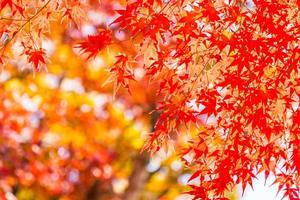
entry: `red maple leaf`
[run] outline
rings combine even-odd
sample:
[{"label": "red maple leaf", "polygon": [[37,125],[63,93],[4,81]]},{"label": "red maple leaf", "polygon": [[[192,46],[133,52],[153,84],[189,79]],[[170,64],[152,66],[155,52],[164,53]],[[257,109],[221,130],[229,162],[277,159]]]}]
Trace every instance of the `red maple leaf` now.
[{"label": "red maple leaf", "polygon": [[15,4],[12,0],[3,0],[1,1],[0,2],[0,11],[1,11],[6,7],[8,6],[11,10],[12,11],[12,15],[15,15],[16,12],[19,12],[24,18],[23,12],[24,14],[24,8],[18,5],[21,2],[17,1]]},{"label": "red maple leaf", "polygon": [[8,5],[11,9],[12,8],[14,4],[13,4],[12,0],[3,0],[0,5],[0,10],[1,10]]},{"label": "red maple leaf", "polygon": [[82,53],[87,53],[89,54],[87,59],[89,59],[92,57],[96,56],[98,52],[102,50],[104,48],[111,43],[112,39],[111,32],[110,30],[101,29],[96,35],[89,35],[86,41],[84,41],[78,44],[77,48],[82,48],[80,49],[84,52]]},{"label": "red maple leaf", "polygon": [[33,65],[35,69],[36,70],[37,70],[40,64],[45,64],[45,58],[44,58],[46,54],[44,50],[45,49],[40,48],[39,50],[29,50],[24,53],[28,56],[28,62],[33,64]]},{"label": "red maple leaf", "polygon": [[300,173],[300,149],[299,140],[295,140],[297,141],[294,141],[293,158],[294,162],[297,172]]},{"label": "red maple leaf", "polygon": [[124,87],[131,93],[129,89],[129,85],[128,81],[131,80],[135,80],[133,72],[130,71],[127,66],[128,59],[126,56],[122,55],[118,55],[117,57],[116,55],[117,60],[114,64],[112,68],[111,67],[110,72],[114,73],[116,75],[117,79],[116,81],[117,85],[118,86],[122,85]]}]

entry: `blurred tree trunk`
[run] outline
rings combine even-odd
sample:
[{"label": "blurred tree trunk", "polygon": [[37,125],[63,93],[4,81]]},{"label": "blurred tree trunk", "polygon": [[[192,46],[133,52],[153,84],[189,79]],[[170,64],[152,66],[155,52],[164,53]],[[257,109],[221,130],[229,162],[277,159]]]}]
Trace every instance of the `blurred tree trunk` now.
[{"label": "blurred tree trunk", "polygon": [[147,153],[148,152],[144,152],[138,155],[137,155],[133,161],[133,165],[134,167],[132,172],[129,178],[129,184],[126,190],[122,199],[123,200],[136,200],[140,199],[140,193],[143,189],[145,184],[147,181],[149,176],[149,172],[146,169],[146,167],[149,161],[149,157]]},{"label": "blurred tree trunk", "polygon": [[[90,188],[86,197],[89,200],[139,200],[141,197],[141,193],[145,185],[149,179],[151,174],[145,169],[149,162],[149,156],[148,152],[143,152],[135,155],[132,159],[133,168],[131,173],[128,179],[128,186],[124,193],[121,197],[113,192],[112,185],[106,185],[101,187],[102,183],[97,182]],[[151,116],[151,132],[154,131],[155,123],[159,115],[157,112],[153,112]]]},{"label": "blurred tree trunk", "polygon": [[[150,174],[146,169],[147,164],[148,166],[149,160],[149,156],[148,152],[141,152],[143,153],[137,155],[133,161],[133,165],[134,167],[132,172],[129,178],[129,184],[123,196],[122,200],[139,200],[140,198],[141,192],[149,179],[150,175]],[[151,117],[151,131],[152,133],[155,129],[155,124],[159,115],[157,112],[152,112]],[[154,110],[155,106],[156,105],[152,105],[152,109]]]}]

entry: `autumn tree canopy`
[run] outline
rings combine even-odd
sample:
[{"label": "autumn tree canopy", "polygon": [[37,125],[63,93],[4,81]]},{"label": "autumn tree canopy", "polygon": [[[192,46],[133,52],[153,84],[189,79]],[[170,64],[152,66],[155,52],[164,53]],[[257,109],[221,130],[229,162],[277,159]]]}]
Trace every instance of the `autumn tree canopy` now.
[{"label": "autumn tree canopy", "polygon": [[[99,54],[105,52],[114,58],[114,62],[106,67],[108,72],[106,81],[95,82],[98,86],[112,84],[114,88],[113,97],[128,93],[134,95],[136,85],[142,85],[146,91],[151,90],[155,95],[150,107],[154,105],[149,115],[156,115],[154,129],[149,135],[143,150],[153,154],[162,148],[166,150],[173,146],[183,134],[197,130],[197,135],[190,134],[189,138],[178,153],[188,169],[193,170],[190,193],[197,199],[228,199],[223,195],[236,185],[241,183],[243,191],[259,173],[264,173],[266,180],[270,175],[275,176],[274,184],[290,199],[299,199],[300,184],[300,109],[299,105],[300,91],[300,73],[299,69],[300,53],[300,0],[277,1],[267,0],[176,0],[98,1],[60,1],[2,0],[0,5],[1,15],[0,22],[1,48],[0,61],[3,67],[10,64],[30,69],[35,73],[46,70],[49,58],[46,41],[52,40],[50,32],[65,36],[65,42],[73,45],[73,51],[88,62],[93,62]],[[51,21],[56,21],[67,27],[63,32],[55,33],[55,28],[51,27]]]}]

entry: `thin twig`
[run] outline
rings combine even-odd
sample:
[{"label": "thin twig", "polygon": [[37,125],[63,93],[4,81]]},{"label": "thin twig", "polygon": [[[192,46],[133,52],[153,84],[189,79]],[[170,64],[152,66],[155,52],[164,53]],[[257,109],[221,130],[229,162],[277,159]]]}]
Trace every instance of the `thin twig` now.
[{"label": "thin twig", "polygon": [[[25,23],[20,26],[20,27],[12,36],[5,44],[3,47],[3,54],[4,52],[6,47],[16,36],[29,22],[40,14],[42,10],[46,8],[51,1],[52,0],[48,0],[35,14],[28,19],[27,19]],[[7,19],[6,17],[5,19]]]}]

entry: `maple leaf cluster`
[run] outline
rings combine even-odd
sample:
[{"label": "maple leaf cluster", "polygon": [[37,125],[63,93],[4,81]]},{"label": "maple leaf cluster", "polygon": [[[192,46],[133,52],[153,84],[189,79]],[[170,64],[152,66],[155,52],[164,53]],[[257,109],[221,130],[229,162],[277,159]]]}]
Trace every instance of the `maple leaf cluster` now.
[{"label": "maple leaf cluster", "polygon": [[89,59],[96,56],[101,50],[111,43],[111,31],[107,30],[101,30],[99,31],[98,31],[97,35],[89,35],[87,39],[87,41],[82,41],[84,42],[79,43],[77,47],[81,49],[84,53],[88,53],[89,54],[87,59]]},{"label": "maple leaf cluster", "polygon": [[[252,186],[253,179],[260,173],[265,173],[266,179],[271,175],[275,177],[274,184],[290,199],[299,199],[300,181],[299,161],[300,113],[299,101],[300,97],[300,50],[299,46],[300,24],[299,1],[293,0],[282,1],[262,0],[204,0],[186,1],[135,0],[122,5],[117,9],[111,8],[114,2],[103,2],[102,9],[108,8],[110,17],[115,17],[109,25],[109,29],[101,29],[96,34],[87,36],[86,40],[76,45],[91,59],[104,49],[118,45],[122,46],[114,64],[109,69],[115,80],[116,88],[123,87],[129,89],[131,81],[137,80],[134,71],[142,71],[141,80],[148,80],[149,84],[156,85],[156,108],[155,112],[159,113],[153,130],[144,148],[152,152],[160,150],[162,145],[178,138],[182,131],[189,131],[192,126],[200,130],[196,137],[191,136],[189,144],[180,155],[187,168],[196,169],[190,180],[197,180],[197,184],[192,184],[190,193],[197,199],[226,199],[225,192],[233,189],[235,185],[241,184],[244,191],[247,185]],[[9,35],[10,40],[29,24],[28,19],[25,23],[1,20],[0,23],[8,23],[8,27],[16,27],[12,30],[0,30]],[[29,61],[37,69],[39,64],[45,62],[43,50],[27,51]],[[10,17],[28,15],[31,22],[40,13],[44,13],[47,19],[52,14],[36,8],[35,14],[30,13],[28,8],[21,12],[11,12]],[[51,6],[54,10],[61,6],[67,10],[57,17],[65,19],[74,8],[69,7],[63,3],[57,5],[49,1],[43,7]],[[16,9],[16,3],[5,2],[0,8]],[[45,31],[43,27],[35,30],[37,34]],[[124,34],[124,38],[115,37],[120,31]],[[134,47],[135,51],[129,51],[127,47]],[[24,30],[25,37],[32,37]],[[73,21],[73,17],[67,17],[67,20]]]},{"label": "maple leaf cluster", "polygon": [[[260,173],[264,173],[267,179],[270,174],[276,177],[273,184],[277,184],[284,195],[292,199],[299,199],[299,129],[300,121],[298,117],[299,113],[300,76],[299,67],[300,56],[299,51],[299,6],[296,1],[268,1],[264,0],[248,1],[169,1],[163,3],[159,1],[139,1],[128,3],[124,9],[117,11],[120,16],[113,22],[118,24],[121,29],[128,32],[128,38],[142,47],[133,58],[142,57],[142,66],[150,82],[158,85],[157,93],[158,105],[156,110],[159,114],[154,131],[151,135],[145,148],[153,152],[158,151],[163,143],[176,138],[183,126],[195,125],[201,129],[197,137],[191,138],[190,146],[182,153],[182,158],[188,167],[196,170],[189,181],[196,179],[198,184],[191,184],[193,189],[190,193],[197,199],[225,199],[225,192],[234,188],[236,184],[241,184],[244,191],[247,185],[252,186],[252,181]],[[152,47],[150,55],[143,52]],[[193,158],[186,161],[186,157]]]},{"label": "maple leaf cluster", "polygon": [[38,49],[40,50],[28,50],[24,53],[28,56],[28,62],[33,64],[33,65],[36,71],[38,69],[41,64],[45,64],[45,57],[44,59],[45,53],[43,49]]},{"label": "maple leaf cluster", "polygon": [[[43,43],[49,39],[50,27],[50,21],[61,21],[62,25],[75,24],[76,26],[86,14],[84,13],[84,9],[88,4],[84,1],[77,0],[63,1],[55,1],[49,0],[45,1],[41,0],[36,2],[28,0],[24,1],[18,0],[1,0],[0,5],[0,24],[1,28],[0,33],[1,40],[0,41],[0,62],[3,66],[9,64],[12,58],[20,60],[20,55],[25,56],[25,60],[27,59],[28,67],[31,67],[34,71],[41,69],[48,55],[43,51]],[[18,53],[16,55],[16,49]]]}]

